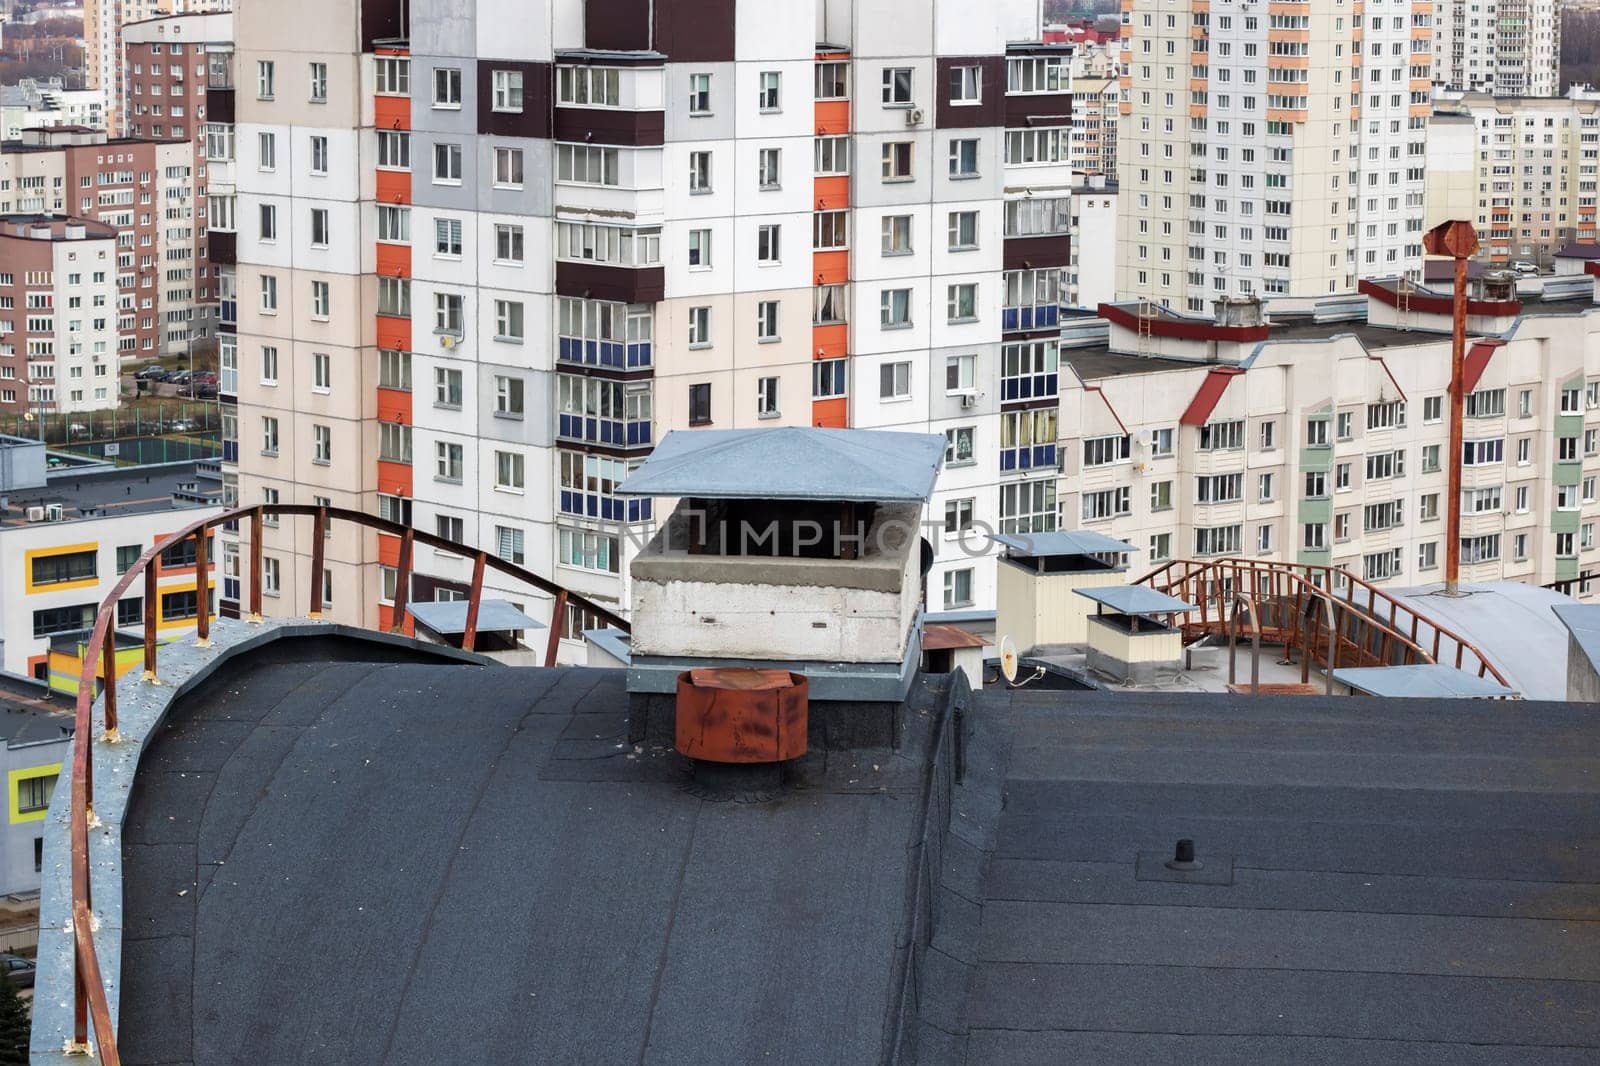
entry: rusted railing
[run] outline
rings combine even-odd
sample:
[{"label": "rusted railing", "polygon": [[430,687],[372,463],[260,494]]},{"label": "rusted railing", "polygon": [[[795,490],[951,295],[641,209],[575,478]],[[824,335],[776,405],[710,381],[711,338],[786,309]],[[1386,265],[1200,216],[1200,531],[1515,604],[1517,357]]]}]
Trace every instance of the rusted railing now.
[{"label": "rusted railing", "polygon": [[116,651],[113,635],[117,601],[142,577],[144,584],[143,623],[144,680],[157,678],[159,570],[153,564],[158,556],[192,538],[195,552],[196,638],[200,647],[210,644],[210,620],[208,536],[218,527],[248,518],[250,526],[249,607],[251,620],[261,619],[263,600],[263,519],[267,516],[310,516],[313,520],[309,613],[316,618],[322,612],[325,534],[335,520],[400,537],[401,548],[390,632],[400,632],[406,611],[415,547],[418,543],[474,560],[462,648],[475,650],[478,614],[486,571],[492,569],[555,597],[545,658],[547,665],[555,665],[563,617],[568,603],[584,608],[602,622],[627,632],[630,624],[611,611],[528,570],[490,554],[408,526],[357,511],[309,505],[273,504],[241,508],[192,523],[144,552],[121,577],[102,602],[83,654],[83,669],[77,694],[70,788],[71,909],[74,940],[74,1028],[70,1050],[89,1055],[91,1022],[103,1066],[121,1066],[94,938],[88,833],[95,826],[92,747],[94,740],[92,714],[98,671],[104,671],[103,741],[113,743],[118,740]]},{"label": "rusted railing", "polygon": [[[1472,642],[1359,577],[1338,567],[1223,557],[1212,561],[1174,560],[1142,577],[1139,582],[1199,605],[1198,618],[1192,613],[1182,625],[1187,638],[1227,633],[1242,592],[1261,614],[1262,640],[1300,649],[1307,657],[1316,657],[1329,672],[1341,660],[1349,666],[1376,666],[1406,663],[1444,663],[1510,687],[1504,676]],[[1329,618],[1325,647],[1322,625],[1311,622],[1308,615],[1320,599]],[[1303,681],[1310,659],[1302,662]]]}]

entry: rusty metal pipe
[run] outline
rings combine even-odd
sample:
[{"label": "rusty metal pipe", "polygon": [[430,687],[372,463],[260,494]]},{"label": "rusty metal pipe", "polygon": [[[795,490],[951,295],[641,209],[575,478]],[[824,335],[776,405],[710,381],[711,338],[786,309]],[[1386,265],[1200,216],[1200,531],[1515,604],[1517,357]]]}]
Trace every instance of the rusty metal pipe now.
[{"label": "rusty metal pipe", "polygon": [[1446,559],[1445,564],[1445,592],[1451,595],[1459,594],[1459,586],[1464,396],[1464,367],[1466,336],[1468,260],[1479,251],[1476,235],[1470,221],[1454,220],[1441,223],[1424,235],[1424,247],[1429,254],[1449,257],[1455,260],[1452,324],[1451,373],[1449,391],[1450,405]]}]

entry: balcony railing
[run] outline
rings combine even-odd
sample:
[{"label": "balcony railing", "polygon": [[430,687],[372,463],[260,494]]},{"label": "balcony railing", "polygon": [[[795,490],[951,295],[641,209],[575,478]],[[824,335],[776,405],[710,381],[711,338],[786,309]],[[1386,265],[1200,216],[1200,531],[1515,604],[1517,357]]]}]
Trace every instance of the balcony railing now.
[{"label": "balcony railing", "polygon": [[[73,1036],[68,1052],[89,1055],[91,1025],[101,1066],[120,1066],[121,1060],[94,934],[98,924],[93,915],[88,831],[95,823],[92,745],[118,743],[116,642],[113,638],[119,600],[138,580],[143,580],[143,679],[154,684],[158,675],[158,557],[192,540],[197,590],[208,589],[212,564],[208,556],[210,532],[228,523],[247,519],[251,527],[250,560],[243,579],[224,578],[224,599],[231,583],[237,595],[239,580],[248,579],[250,619],[259,621],[262,609],[263,527],[266,516],[307,516],[313,519],[309,615],[317,619],[323,608],[323,559],[325,534],[333,522],[346,522],[402,538],[393,614],[395,632],[403,623],[416,544],[420,544],[474,560],[462,647],[470,653],[475,648],[485,572],[491,569],[555,597],[546,656],[546,665],[554,665],[567,604],[579,606],[599,621],[627,632],[630,624],[613,612],[530,571],[481,550],[366,513],[337,508],[282,504],[237,509],[197,521],[146,550],[104,598],[83,651],[83,669],[77,695],[70,786],[70,868],[73,947]],[[92,713],[99,671],[103,671],[103,730],[96,737]],[[209,645],[211,613],[199,610],[196,617],[196,641],[201,646]]]}]

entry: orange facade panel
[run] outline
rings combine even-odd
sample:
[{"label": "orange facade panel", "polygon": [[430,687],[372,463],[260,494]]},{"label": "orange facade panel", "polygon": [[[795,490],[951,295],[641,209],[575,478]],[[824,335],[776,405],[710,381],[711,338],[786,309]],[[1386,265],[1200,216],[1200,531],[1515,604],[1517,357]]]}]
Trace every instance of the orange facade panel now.
[{"label": "orange facade panel", "polygon": [[840,284],[848,281],[849,250],[813,252],[814,284]]},{"label": "orange facade panel", "polygon": [[[379,603],[378,608],[379,629],[384,632],[392,631],[394,622],[394,608],[392,604],[385,604]],[[408,611],[402,622],[400,633],[408,637],[414,636],[414,622]]]},{"label": "orange facade panel", "polygon": [[376,246],[376,271],[379,276],[390,277],[411,277],[411,246],[379,242]]},{"label": "orange facade panel", "polygon": [[814,178],[815,210],[837,210],[849,207],[850,180],[848,176],[828,176]]},{"label": "orange facade panel", "polygon": [[377,491],[385,494],[408,497],[412,496],[413,480],[413,468],[411,464],[382,461],[377,462]]},{"label": "orange facade panel", "polygon": [[401,537],[380,533],[377,535],[378,549],[378,562],[382,565],[398,568],[400,555]]},{"label": "orange facade panel", "polygon": [[848,428],[848,400],[844,398],[813,400],[813,423],[814,427],[835,428]]},{"label": "orange facade panel", "polygon": [[412,424],[412,393],[405,391],[378,387],[376,391],[377,401],[377,416],[380,421],[397,422],[404,424]]},{"label": "orange facade panel", "polygon": [[847,133],[850,129],[850,105],[848,100],[825,100],[816,102],[814,106],[814,117],[816,133],[820,135],[834,135]]},{"label": "orange facade panel", "polygon": [[411,103],[409,97],[389,96],[374,96],[374,119],[376,128],[380,130],[409,130],[411,126]]},{"label": "orange facade panel", "polygon": [[1290,122],[1307,122],[1307,111],[1300,109],[1282,109],[1268,108],[1267,113],[1267,121]]},{"label": "orange facade panel", "polygon": [[376,175],[375,195],[377,203],[390,204],[411,204],[411,176],[409,171],[377,170]]},{"label": "orange facade panel", "polygon": [[848,324],[839,324],[813,326],[813,358],[818,359],[840,358],[848,354]]},{"label": "orange facade panel", "polygon": [[383,349],[405,351],[410,351],[412,347],[411,341],[412,333],[410,319],[380,315],[376,316],[377,346]]}]

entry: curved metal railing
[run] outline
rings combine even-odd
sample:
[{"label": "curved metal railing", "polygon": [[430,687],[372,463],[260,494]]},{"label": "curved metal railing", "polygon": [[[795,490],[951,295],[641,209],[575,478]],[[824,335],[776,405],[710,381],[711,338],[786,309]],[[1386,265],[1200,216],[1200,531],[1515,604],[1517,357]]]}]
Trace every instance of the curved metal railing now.
[{"label": "curved metal railing", "polygon": [[391,631],[400,631],[406,611],[415,545],[419,543],[474,560],[463,645],[466,651],[475,650],[477,620],[486,570],[492,569],[555,597],[545,664],[555,665],[562,617],[569,602],[585,609],[601,621],[628,633],[630,624],[615,613],[524,568],[483,551],[376,516],[340,508],[286,504],[269,504],[237,509],[192,523],[146,550],[111,589],[101,605],[83,653],[84,663],[77,696],[70,787],[70,861],[74,988],[74,1028],[70,1051],[89,1055],[91,1022],[102,1066],[120,1066],[120,1058],[95,942],[89,858],[89,830],[95,826],[92,745],[95,740],[92,717],[98,669],[104,672],[102,741],[115,743],[118,738],[116,648],[112,637],[118,600],[143,576],[143,678],[152,681],[157,677],[159,569],[152,564],[163,553],[191,538],[194,542],[197,610],[195,635],[200,646],[210,642],[208,538],[213,529],[248,518],[250,527],[249,609],[252,620],[262,617],[263,525],[265,516],[308,516],[313,519],[310,616],[319,617],[323,607],[323,557],[326,533],[334,521],[347,522],[402,539]]},{"label": "curved metal railing", "polygon": [[1325,598],[1339,610],[1328,634],[1328,670],[1342,646],[1350,656],[1350,665],[1408,662],[1444,663],[1510,687],[1505,677],[1471,641],[1358,576],[1338,567],[1229,557],[1212,560],[1174,560],[1141,577],[1138,582],[1199,604],[1199,618],[1184,622],[1186,633],[1229,633],[1229,621],[1238,601],[1232,593],[1247,592],[1256,604],[1294,605],[1288,626],[1266,627],[1268,640],[1275,638],[1312,654],[1321,653],[1321,629],[1305,627],[1306,610],[1312,600]]}]

